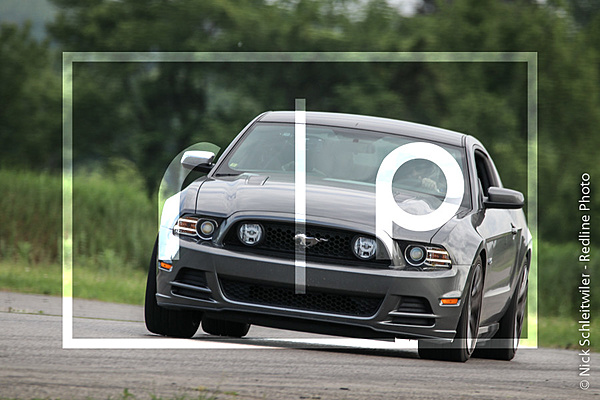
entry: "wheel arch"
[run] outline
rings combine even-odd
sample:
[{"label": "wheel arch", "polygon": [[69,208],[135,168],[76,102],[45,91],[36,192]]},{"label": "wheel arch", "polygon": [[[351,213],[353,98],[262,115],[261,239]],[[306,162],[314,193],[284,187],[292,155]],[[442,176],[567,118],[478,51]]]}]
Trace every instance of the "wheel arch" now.
[{"label": "wheel arch", "polygon": [[527,265],[530,268],[531,257],[532,249],[528,248],[524,255],[518,259],[518,268],[517,273],[514,274],[513,278],[511,294],[510,298],[512,302],[512,300],[515,295],[518,288],[519,279],[520,279],[523,268]]}]

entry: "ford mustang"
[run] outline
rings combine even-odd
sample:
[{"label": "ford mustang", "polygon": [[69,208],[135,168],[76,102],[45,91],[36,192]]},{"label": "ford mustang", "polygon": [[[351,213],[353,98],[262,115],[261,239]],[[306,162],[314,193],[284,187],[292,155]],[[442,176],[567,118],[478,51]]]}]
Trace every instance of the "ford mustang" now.
[{"label": "ford mustang", "polygon": [[508,360],[515,356],[524,320],[532,239],[523,213],[524,195],[504,187],[490,155],[475,137],[443,129],[391,119],[334,113],[281,111],[263,113],[247,125],[215,162],[215,154],[205,151],[186,151],[181,158],[182,167],[206,173],[164,203],[158,237],[149,267],[145,304],[145,318],[148,331],[161,335],[186,338],[194,336],[200,326],[207,334],[239,338],[245,336],[252,325],[352,337],[383,339],[417,339],[420,357],[463,362],[474,356]]}]

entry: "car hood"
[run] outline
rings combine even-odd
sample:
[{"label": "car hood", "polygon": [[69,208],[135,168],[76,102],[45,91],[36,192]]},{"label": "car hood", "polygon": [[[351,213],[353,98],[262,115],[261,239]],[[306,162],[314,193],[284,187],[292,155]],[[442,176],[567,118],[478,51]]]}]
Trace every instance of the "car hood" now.
[{"label": "car hood", "polygon": [[[201,185],[197,200],[197,213],[215,213],[229,216],[238,212],[261,213],[271,214],[275,213],[287,215],[294,219],[295,203],[294,176],[252,175],[245,174],[235,177],[228,177],[221,179],[209,179]],[[312,218],[321,219],[338,219],[373,226],[375,222],[375,199],[374,188],[367,187],[363,189],[348,184],[322,181],[321,183],[306,183],[306,207],[307,221]]]},{"label": "car hood", "polygon": [[[250,175],[244,174],[239,176],[208,179],[200,186],[196,202],[196,212],[200,214],[218,215],[228,217],[237,213],[294,219],[295,202],[294,175]],[[371,185],[360,185],[341,181],[307,179],[306,190],[306,222],[318,222],[356,229],[364,232],[375,233],[375,187]],[[399,239],[403,238],[429,242],[437,230],[426,232],[415,232],[396,227],[393,235]]]}]

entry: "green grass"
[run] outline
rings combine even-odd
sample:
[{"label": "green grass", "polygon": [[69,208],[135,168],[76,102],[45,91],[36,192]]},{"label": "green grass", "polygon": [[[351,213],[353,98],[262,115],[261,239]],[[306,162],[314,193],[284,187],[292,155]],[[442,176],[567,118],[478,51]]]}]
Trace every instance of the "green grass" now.
[{"label": "green grass", "polygon": [[26,293],[30,293],[50,295],[61,295],[62,291],[62,268],[58,263],[45,265],[37,264],[32,265],[18,261],[10,262],[12,261],[0,261],[0,290]]},{"label": "green grass", "polygon": [[9,171],[0,169],[0,189],[2,193],[0,197],[0,249],[0,257],[6,259],[17,259],[29,262],[58,262],[60,254],[60,233],[62,220],[61,205],[61,191],[62,185],[60,177],[50,174],[21,171]]},{"label": "green grass", "polygon": [[[579,316],[578,310],[581,304],[581,295],[577,288],[581,285],[581,275],[584,271],[591,274],[591,293],[600,293],[600,257],[596,256],[600,251],[600,247],[592,247],[591,252],[592,257],[587,270],[583,270],[583,265],[577,260],[582,248],[575,240],[574,242],[560,245],[540,242],[538,252],[538,294],[539,314],[545,316],[556,316],[567,317],[575,319]],[[600,302],[591,301],[592,316],[600,315]]]},{"label": "green grass", "polygon": [[[146,272],[128,267],[115,264],[108,267],[93,268],[89,266],[73,266],[73,289],[74,297],[120,303],[142,305],[144,297],[146,278]],[[59,264],[39,265],[41,264],[30,265],[19,262],[13,262],[1,261],[0,266],[0,290],[61,296],[62,292],[62,268]]]},{"label": "green grass", "polygon": [[105,176],[98,173],[81,173],[74,176],[73,185],[73,247],[74,265],[88,263],[92,266],[120,261],[133,267],[145,270],[156,236],[157,228],[157,203],[149,198],[143,185],[134,172]]},{"label": "green grass", "polygon": [[[96,265],[117,259],[130,266],[144,270],[156,236],[157,228],[157,202],[149,197],[138,174],[131,165],[117,160],[118,168],[111,172],[103,174],[95,171],[76,171],[73,180],[73,199],[72,229],[74,262],[80,265],[85,264]],[[63,184],[61,176],[44,173],[4,170],[0,169],[0,211],[0,259],[35,264],[61,263],[63,210],[62,205],[62,194]]]},{"label": "green grass", "polygon": [[[538,319],[539,341],[539,347],[562,348],[578,350],[582,348],[579,344],[579,340],[581,340],[581,335],[579,328],[578,320],[574,318],[556,317],[542,317]],[[596,352],[600,351],[600,331],[597,327],[592,325],[590,329],[591,336],[590,338],[592,351]],[[587,348],[588,346],[583,347]]]},{"label": "green grass", "polygon": [[[157,224],[157,203],[148,196],[139,174],[133,166],[122,160],[115,160],[110,165],[109,171],[76,171],[73,182],[73,292],[75,297],[141,305],[145,288],[147,265],[156,236]],[[0,210],[0,290],[57,295],[62,294],[62,279],[61,260],[62,242],[61,231],[63,214],[62,205],[63,177],[41,172],[0,170]]]},{"label": "green grass", "polygon": [[143,305],[147,277],[145,271],[130,268],[126,265],[120,265],[116,264],[109,267],[92,268],[90,267],[80,267],[74,266],[73,271],[73,295],[78,298],[95,299],[110,302]]}]

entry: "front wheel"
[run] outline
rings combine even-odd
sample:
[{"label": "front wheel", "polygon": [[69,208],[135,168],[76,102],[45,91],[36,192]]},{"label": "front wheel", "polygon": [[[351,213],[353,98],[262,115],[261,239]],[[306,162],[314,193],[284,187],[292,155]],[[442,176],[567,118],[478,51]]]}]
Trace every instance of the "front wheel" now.
[{"label": "front wheel", "polygon": [[202,316],[201,312],[190,310],[176,310],[163,308],[158,305],[156,299],[157,284],[156,280],[157,258],[158,246],[156,242],[155,244],[149,267],[145,298],[145,305],[144,310],[146,327],[150,332],[165,336],[180,338],[192,338],[198,329]]},{"label": "front wheel", "polygon": [[475,354],[476,357],[493,359],[509,361],[513,359],[517,351],[519,340],[521,335],[526,308],[526,303],[528,291],[528,280],[529,264],[526,260],[519,278],[517,287],[514,293],[509,306],[505,314],[500,321],[498,331],[490,341],[487,347],[478,348]]},{"label": "front wheel", "polygon": [[441,344],[420,340],[418,344],[418,351],[421,358],[447,361],[464,362],[470,358],[474,351],[477,340],[480,318],[483,290],[483,270],[481,257],[477,257],[472,267],[472,278],[468,287],[468,291],[464,297],[465,302],[461,316],[458,323],[456,336],[452,343],[445,343]]}]

